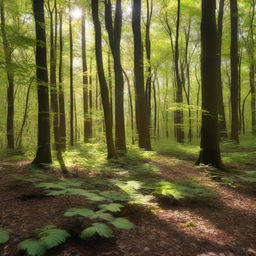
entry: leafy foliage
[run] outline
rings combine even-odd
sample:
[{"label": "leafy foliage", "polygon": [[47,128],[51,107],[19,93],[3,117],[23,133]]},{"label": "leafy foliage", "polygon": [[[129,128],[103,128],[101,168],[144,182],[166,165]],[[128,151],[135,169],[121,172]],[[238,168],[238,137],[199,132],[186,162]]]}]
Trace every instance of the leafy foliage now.
[{"label": "leafy foliage", "polygon": [[134,228],[133,222],[132,224],[129,220],[126,219],[126,218],[118,217],[120,218],[116,218],[112,221],[110,223],[117,228],[122,229],[126,229],[128,230]]},{"label": "leafy foliage", "polygon": [[197,184],[190,181],[170,182],[165,181],[161,181],[156,183],[151,187],[153,190],[153,194],[164,196],[170,196],[177,200],[186,199],[184,198],[191,199],[209,197],[213,196],[213,192],[210,190],[202,186]]},{"label": "leafy foliage", "polygon": [[0,229],[0,244],[6,243],[9,239],[10,237],[10,232],[12,231],[4,229]]},{"label": "leafy foliage", "polygon": [[113,232],[111,228],[107,225],[106,224],[97,222],[98,223],[93,223],[93,225],[92,226],[87,228],[83,230],[81,234],[81,238],[84,239],[89,238],[95,235],[96,234],[100,235],[98,236],[109,238],[113,236]]},{"label": "leafy foliage", "polygon": [[65,242],[68,237],[70,237],[69,233],[64,230],[56,228],[55,226],[51,225],[52,226],[47,226],[39,230],[38,231],[38,235],[39,239],[37,240],[33,239],[29,239],[25,240],[20,243],[19,244],[19,249],[22,250],[26,251],[27,255],[30,256],[41,256],[45,254],[47,250],[57,246]]},{"label": "leafy foliage", "polygon": [[104,211],[118,212],[120,211],[122,207],[124,207],[123,205],[115,203],[110,203],[112,204],[103,204],[99,205],[99,209],[100,208]]}]

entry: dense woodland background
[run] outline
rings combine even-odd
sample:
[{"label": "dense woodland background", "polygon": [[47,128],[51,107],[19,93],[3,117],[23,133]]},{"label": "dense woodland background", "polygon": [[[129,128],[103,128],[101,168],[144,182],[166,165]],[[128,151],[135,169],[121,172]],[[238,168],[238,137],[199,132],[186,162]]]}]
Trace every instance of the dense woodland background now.
[{"label": "dense woodland background", "polygon": [[116,256],[256,256],[256,216],[256,137],[256,0],[90,0],[0,0],[0,148],[0,255],[14,256],[18,255],[37,256],[47,255]]}]

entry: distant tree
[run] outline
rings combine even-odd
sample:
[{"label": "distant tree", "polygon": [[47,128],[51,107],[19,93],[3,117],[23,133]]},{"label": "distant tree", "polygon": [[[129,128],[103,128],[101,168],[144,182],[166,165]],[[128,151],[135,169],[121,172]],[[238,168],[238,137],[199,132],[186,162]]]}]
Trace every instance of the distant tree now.
[{"label": "distant tree", "polygon": [[239,108],[239,69],[238,71],[239,65],[238,42],[238,11],[237,0],[230,0],[230,9],[231,31],[231,43],[230,47],[231,69],[231,138],[234,142],[239,143],[239,116],[238,112]]},{"label": "distant tree", "polygon": [[196,164],[201,164],[210,165],[219,168],[223,168],[221,160],[219,144],[218,115],[218,108],[217,99],[218,95],[217,88],[217,39],[216,18],[215,14],[216,8],[216,0],[202,0],[201,38],[201,68],[202,90],[202,110],[203,108],[202,117],[201,140],[201,149],[199,157]]},{"label": "distant tree", "polygon": [[148,113],[146,97],[145,89],[144,74],[144,66],[143,49],[141,29],[141,0],[133,0],[132,15],[132,23],[134,46],[134,65],[135,87],[135,100],[136,118],[136,122],[139,140],[139,147],[147,150],[151,150],[151,145],[149,128]]},{"label": "distant tree", "polygon": [[36,73],[37,81],[38,103],[38,144],[35,158],[32,163],[39,165],[42,164],[47,164],[52,163],[51,153],[50,138],[50,128],[49,89],[48,81],[47,62],[46,38],[45,29],[44,6],[44,0],[32,0],[33,7],[33,11],[35,23],[36,41],[36,66],[37,64]]},{"label": "distant tree", "polygon": [[112,126],[112,122],[110,105],[108,88],[107,83],[105,76],[103,63],[102,52],[102,43],[101,24],[99,18],[99,1],[97,0],[91,0],[92,14],[95,32],[95,45],[96,59],[98,75],[101,94],[102,103],[103,107],[105,124],[106,135],[106,139],[108,152],[108,158],[112,158],[116,156],[116,152],[114,143],[113,139]]},{"label": "distant tree", "polygon": [[118,151],[126,152],[125,126],[124,113],[124,81],[122,69],[121,58],[121,46],[120,48],[122,25],[122,0],[116,0],[115,16],[114,20],[114,24],[113,26],[112,11],[112,5],[111,0],[105,0],[105,23],[108,34],[110,46],[114,62],[115,80],[115,140],[116,138],[115,144]]},{"label": "distant tree", "polygon": [[0,5],[1,3],[0,9],[1,7],[0,13],[1,11],[1,27],[3,46],[5,61],[5,67],[7,75],[8,84],[7,91],[7,123],[6,127],[7,141],[7,148],[13,149],[14,147],[14,75],[12,63],[13,62],[12,58],[12,54],[13,50],[12,51],[11,47],[6,31],[6,22],[4,4],[4,0],[1,0]]}]

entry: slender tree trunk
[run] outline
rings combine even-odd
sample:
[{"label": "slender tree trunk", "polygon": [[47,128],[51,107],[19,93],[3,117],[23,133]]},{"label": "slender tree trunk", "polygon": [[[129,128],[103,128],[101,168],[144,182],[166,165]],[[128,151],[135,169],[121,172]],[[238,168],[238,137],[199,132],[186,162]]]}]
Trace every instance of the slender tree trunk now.
[{"label": "slender tree trunk", "polygon": [[147,0],[146,2],[147,6],[147,10],[146,27],[145,45],[146,49],[147,69],[146,88],[147,105],[148,111],[148,117],[149,127],[151,127],[151,102],[152,82],[152,76],[151,57],[151,45],[150,32],[151,24],[153,9],[153,0]]},{"label": "slender tree trunk", "polygon": [[72,24],[71,5],[71,1],[69,1],[69,26],[70,52],[70,146],[74,146],[74,97],[73,80],[73,39]]},{"label": "slender tree trunk", "polygon": [[217,99],[218,95],[217,90],[217,39],[216,18],[215,14],[216,8],[216,0],[202,0],[202,9],[201,32],[201,67],[202,89],[202,108],[204,112],[202,114],[201,143],[201,149],[199,157],[196,164],[202,164],[209,165],[213,166],[217,168],[223,168],[221,160],[219,145],[218,118],[218,112]]},{"label": "slender tree trunk", "polygon": [[1,3],[1,30],[2,34],[3,46],[5,61],[5,65],[7,76],[8,81],[7,94],[7,124],[6,128],[7,128],[6,132],[7,138],[7,148],[12,149],[14,149],[14,76],[12,64],[12,52],[10,44],[6,34],[5,16],[4,5],[4,0],[1,0],[0,5]]},{"label": "slender tree trunk", "polygon": [[179,39],[180,19],[180,0],[178,0],[177,16],[176,25],[175,49],[174,59],[175,65],[176,86],[175,93],[175,101],[178,105],[178,110],[174,110],[174,119],[175,131],[177,142],[182,143],[184,142],[184,132],[183,123],[184,125],[183,116],[183,112],[180,105],[183,103],[183,98],[182,83],[180,75],[179,66]]},{"label": "slender tree trunk", "polygon": [[48,1],[48,6],[50,17],[50,89],[51,109],[53,117],[53,127],[54,135],[55,147],[56,151],[60,151],[59,136],[59,123],[58,116],[59,112],[58,97],[57,87],[56,82],[57,82],[56,75],[56,49],[54,37],[54,23],[53,18],[54,11],[56,7],[56,0],[55,0],[53,8],[52,9]]},{"label": "slender tree trunk", "polygon": [[230,0],[230,7],[231,29],[231,45],[230,49],[231,49],[230,53],[231,61],[231,109],[232,113],[231,120],[231,138],[234,142],[239,143],[239,124],[238,111],[239,105],[238,107],[239,89],[239,77],[238,66],[239,62],[238,47],[238,11],[237,0]]},{"label": "slender tree trunk", "polygon": [[82,23],[81,31],[82,29],[82,60],[83,80],[83,100],[84,128],[84,142],[87,142],[90,137],[90,130],[89,111],[89,83],[88,72],[86,54],[86,27],[85,10],[83,9],[81,24]]},{"label": "slender tree trunk", "polygon": [[43,164],[47,164],[52,163],[51,153],[50,138],[50,128],[49,89],[48,81],[47,62],[46,38],[45,29],[44,6],[44,0],[32,0],[33,7],[33,11],[35,23],[36,39],[36,64],[37,66],[36,70],[38,97],[38,143],[36,155],[33,163],[38,165]]},{"label": "slender tree trunk", "polygon": [[99,18],[99,4],[98,0],[91,0],[92,12],[93,21],[95,30],[95,48],[97,64],[97,68],[98,72],[101,95],[102,102],[104,114],[105,124],[106,134],[106,138],[108,153],[108,158],[112,158],[116,156],[116,152],[114,143],[113,138],[112,128],[111,115],[109,97],[109,95],[107,83],[105,76],[103,64],[102,51],[102,41],[101,26]]},{"label": "slender tree trunk", "polygon": [[144,69],[143,50],[141,30],[141,0],[133,0],[132,17],[132,25],[134,41],[134,64],[135,86],[135,93],[136,117],[136,121],[139,139],[139,147],[147,150],[151,150],[151,145],[149,128],[148,123],[148,113],[144,83]]},{"label": "slender tree trunk", "polygon": [[219,5],[218,17],[217,38],[217,79],[218,99],[218,113],[219,117],[218,120],[219,125],[220,137],[227,138],[227,131],[226,124],[225,109],[223,100],[222,75],[221,69],[222,55],[222,44],[223,24],[223,18],[224,10],[225,0],[220,0]]},{"label": "slender tree trunk", "polygon": [[121,48],[120,48],[122,24],[122,0],[116,0],[115,16],[114,21],[114,25],[113,27],[112,12],[112,5],[111,0],[106,0],[105,5],[105,21],[106,29],[108,33],[110,46],[114,62],[115,82],[115,144],[118,151],[122,153],[126,152],[126,143],[125,130],[124,107],[124,82],[122,66],[121,61]]},{"label": "slender tree trunk", "polygon": [[92,138],[93,132],[92,133],[93,125],[92,113],[93,109],[93,103],[92,86],[92,56],[90,59],[90,66],[89,83],[89,121],[88,119],[89,125],[89,137]]},{"label": "slender tree trunk", "polygon": [[112,75],[111,60],[110,51],[108,51],[108,77],[109,93],[110,103],[111,119],[112,125],[114,124],[113,111],[113,92],[112,79]]},{"label": "slender tree trunk", "polygon": [[63,87],[63,45],[62,26],[62,16],[63,18],[62,10],[59,15],[60,22],[59,27],[59,112],[60,132],[60,147],[62,151],[65,151],[66,149],[66,122],[65,103],[65,99]]}]

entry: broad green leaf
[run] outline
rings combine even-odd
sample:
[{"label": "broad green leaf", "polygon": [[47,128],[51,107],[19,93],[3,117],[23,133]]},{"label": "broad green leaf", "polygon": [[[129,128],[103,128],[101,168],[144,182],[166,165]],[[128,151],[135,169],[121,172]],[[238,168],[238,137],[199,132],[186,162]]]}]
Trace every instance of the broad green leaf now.
[{"label": "broad green leaf", "polygon": [[42,241],[38,240],[34,240],[29,239],[25,240],[20,243],[19,243],[18,247],[20,250],[24,250],[28,256],[42,256],[46,253],[47,249],[47,248],[46,244]]},{"label": "broad green leaf", "polygon": [[113,203],[109,204],[103,204],[99,205],[99,209],[100,208],[105,211],[118,212],[120,211],[122,207],[125,207],[121,204]]},{"label": "broad green leaf", "polygon": [[91,237],[97,233],[99,236],[109,238],[113,236],[113,232],[111,228],[107,225],[103,223],[94,223],[91,227],[87,228],[86,229],[82,231],[81,236],[82,239],[85,239]]},{"label": "broad green leaf", "polygon": [[69,217],[77,216],[81,216],[91,218],[95,215],[95,212],[93,210],[85,208],[72,208],[70,209],[64,213],[64,216]]},{"label": "broad green leaf", "polygon": [[120,218],[115,218],[113,221],[109,222],[117,228],[122,229],[128,229],[126,230],[130,229],[134,228],[134,227],[133,223],[126,219],[127,218],[119,217]]},{"label": "broad green leaf", "polygon": [[8,230],[0,229],[0,244],[2,244],[8,241],[9,240],[10,230]]}]

